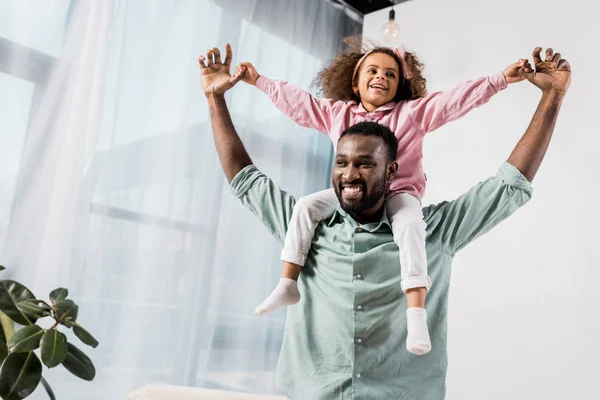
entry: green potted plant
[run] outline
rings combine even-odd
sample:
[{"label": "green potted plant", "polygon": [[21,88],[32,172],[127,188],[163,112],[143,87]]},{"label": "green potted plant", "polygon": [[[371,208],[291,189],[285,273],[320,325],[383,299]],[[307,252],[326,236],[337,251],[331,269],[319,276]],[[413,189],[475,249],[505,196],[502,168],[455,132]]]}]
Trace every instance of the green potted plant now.
[{"label": "green potted plant", "polygon": [[[61,365],[74,375],[89,382],[95,378],[95,368],[91,360],[79,349],[67,340],[66,335],[60,331],[58,327],[65,327],[73,330],[74,334],[85,344],[95,348],[98,344],[97,340],[77,322],[78,306],[68,298],[68,290],[64,288],[57,288],[50,293],[48,302],[36,298],[28,288],[13,280],[0,280],[0,320],[2,327],[0,331],[0,397],[5,400],[18,400],[28,397],[41,382],[51,400],[56,398],[48,383],[42,376],[42,363],[50,369]],[[48,329],[43,328],[36,322],[44,318],[53,318],[55,323]],[[22,327],[15,331],[15,323]],[[6,269],[0,265],[0,271]]]}]

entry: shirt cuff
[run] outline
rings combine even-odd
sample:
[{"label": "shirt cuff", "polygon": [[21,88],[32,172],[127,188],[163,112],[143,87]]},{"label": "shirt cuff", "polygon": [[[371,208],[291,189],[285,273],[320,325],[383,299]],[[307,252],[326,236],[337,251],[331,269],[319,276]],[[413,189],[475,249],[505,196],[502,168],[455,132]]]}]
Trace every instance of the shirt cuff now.
[{"label": "shirt cuff", "polygon": [[256,84],[255,86],[260,90],[266,93],[272,81],[272,80],[261,75],[257,80]]},{"label": "shirt cuff", "polygon": [[489,77],[490,81],[493,87],[498,91],[500,91],[506,88],[508,84],[505,77],[503,72],[499,72]]},{"label": "shirt cuff", "polygon": [[513,165],[508,162],[504,162],[500,167],[496,175],[500,179],[506,184],[515,188],[525,190],[531,192],[533,191],[532,185],[522,173]]},{"label": "shirt cuff", "polygon": [[246,193],[253,185],[263,174],[259,171],[257,167],[253,165],[248,165],[238,172],[233,179],[230,184],[230,189],[233,195],[237,198],[243,197]]}]

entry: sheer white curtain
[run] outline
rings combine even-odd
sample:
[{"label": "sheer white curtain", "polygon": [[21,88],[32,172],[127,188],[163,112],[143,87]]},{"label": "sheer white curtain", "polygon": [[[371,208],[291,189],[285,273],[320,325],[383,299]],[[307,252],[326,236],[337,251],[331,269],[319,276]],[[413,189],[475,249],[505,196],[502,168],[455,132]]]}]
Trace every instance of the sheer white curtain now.
[{"label": "sheer white curtain", "polygon": [[[80,381],[59,367],[44,373],[60,399],[116,399],[147,383],[167,383],[274,394],[273,377],[282,336],[284,310],[263,318],[254,317],[253,310],[279,278],[279,246],[257,220],[231,197],[213,145],[206,103],[200,89],[197,56],[209,48],[230,42],[234,50],[234,62],[253,61],[260,73],[308,87],[318,70],[340,49],[342,36],[359,33],[359,25],[326,1],[236,1],[164,0],[138,1],[0,0],[0,262],[10,268],[4,273],[24,283],[40,298],[57,286],[67,287],[80,307],[79,321],[101,341],[98,349],[81,348],[93,359],[98,372],[93,383]],[[229,96],[234,122],[256,164],[297,196],[328,186],[331,148],[326,136],[298,127],[278,112],[261,91],[240,84]],[[31,398],[46,398],[39,389]]]}]

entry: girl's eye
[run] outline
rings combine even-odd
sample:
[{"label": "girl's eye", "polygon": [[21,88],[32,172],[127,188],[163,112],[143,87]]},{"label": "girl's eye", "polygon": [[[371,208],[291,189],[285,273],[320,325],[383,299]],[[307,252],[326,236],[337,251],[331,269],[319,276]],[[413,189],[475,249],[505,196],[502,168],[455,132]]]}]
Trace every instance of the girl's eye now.
[{"label": "girl's eye", "polygon": [[373,69],[369,69],[368,72],[371,73],[375,73],[377,72]]},{"label": "girl's eye", "polygon": [[395,78],[395,74],[390,72],[389,74],[388,72],[388,77],[391,78]]}]

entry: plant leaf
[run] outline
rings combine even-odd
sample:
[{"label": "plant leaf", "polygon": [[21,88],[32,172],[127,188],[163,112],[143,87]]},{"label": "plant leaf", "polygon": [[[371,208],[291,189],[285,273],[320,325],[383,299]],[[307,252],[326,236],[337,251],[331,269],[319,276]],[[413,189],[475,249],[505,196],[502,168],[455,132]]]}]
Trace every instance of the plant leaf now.
[{"label": "plant leaf", "polygon": [[0,365],[2,364],[8,355],[8,348],[6,344],[6,338],[3,327],[0,324]]},{"label": "plant leaf", "polygon": [[35,325],[29,325],[25,327],[14,333],[14,334],[10,339],[7,344],[8,347],[11,352],[29,352],[34,350],[38,348],[40,343],[41,338],[44,334],[44,330],[40,326],[33,324]]},{"label": "plant leaf", "polygon": [[42,364],[33,351],[26,353],[13,353],[8,356],[4,363],[0,372],[0,396],[5,400],[20,400],[28,396],[33,392],[40,382],[42,371]]},{"label": "plant leaf", "polygon": [[72,325],[74,334],[80,339],[83,343],[95,348],[98,346],[99,342],[86,330],[80,325],[74,322]]},{"label": "plant leaf", "polygon": [[74,375],[84,380],[90,381],[94,379],[96,371],[94,366],[91,360],[80,350],[75,346],[70,343],[67,343],[68,351],[67,357],[62,363],[65,368]]},{"label": "plant leaf", "polygon": [[77,318],[78,312],[78,306],[71,300],[63,300],[56,302],[55,306],[57,317],[62,321],[61,323],[65,324],[67,317],[72,321],[70,322],[75,322]]},{"label": "plant leaf", "polygon": [[64,288],[57,288],[50,293],[49,297],[51,301],[56,302],[63,300],[65,300],[68,295],[68,289]]},{"label": "plant leaf", "polygon": [[64,334],[55,329],[47,330],[42,337],[40,342],[41,352],[41,357],[44,364],[49,368],[53,368],[60,364],[66,359],[68,350],[67,345],[67,339]]},{"label": "plant leaf", "polygon": [[23,301],[16,304],[19,311],[30,319],[36,320],[45,316],[51,315],[51,313],[44,308],[32,302],[28,301]]},{"label": "plant leaf", "polygon": [[0,265],[0,271],[2,271],[6,269],[4,266]]},{"label": "plant leaf", "polygon": [[36,320],[26,316],[18,309],[17,304],[22,301],[33,299],[35,299],[35,297],[29,289],[17,282],[10,280],[2,280],[0,283],[0,310],[3,312],[14,321],[21,325],[29,325],[35,323]]},{"label": "plant leaf", "polygon": [[38,299],[30,299],[24,301],[35,304],[47,311],[51,311],[52,309],[44,300]]},{"label": "plant leaf", "polygon": [[43,376],[41,378],[41,383],[46,391],[46,392],[51,400],[56,400],[55,394],[49,384]]}]

